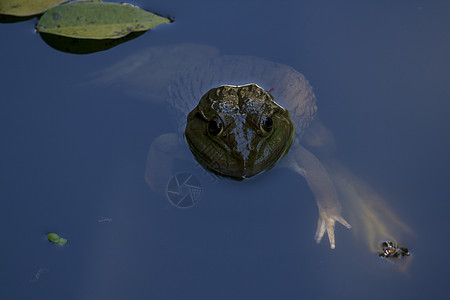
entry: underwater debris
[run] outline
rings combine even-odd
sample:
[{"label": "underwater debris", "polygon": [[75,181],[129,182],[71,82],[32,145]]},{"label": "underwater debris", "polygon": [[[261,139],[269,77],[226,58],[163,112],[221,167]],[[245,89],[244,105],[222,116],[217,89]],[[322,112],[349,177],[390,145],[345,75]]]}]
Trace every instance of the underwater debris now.
[{"label": "underwater debris", "polygon": [[384,241],[381,245],[382,250],[379,254],[380,257],[387,258],[395,258],[407,256],[411,256],[407,248],[401,247],[397,247],[399,246],[395,243],[391,241]]}]

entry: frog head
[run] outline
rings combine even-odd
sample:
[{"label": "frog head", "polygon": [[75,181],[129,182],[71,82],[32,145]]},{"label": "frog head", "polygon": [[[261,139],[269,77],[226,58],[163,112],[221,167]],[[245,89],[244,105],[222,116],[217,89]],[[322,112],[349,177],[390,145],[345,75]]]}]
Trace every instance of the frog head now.
[{"label": "frog head", "polygon": [[188,114],[185,132],[185,138],[190,149],[199,163],[205,168],[220,176],[241,180],[248,178],[273,167],[276,162],[287,154],[292,143],[294,135],[294,126],[288,111],[275,102],[272,96],[256,84],[249,84],[240,86],[226,85],[211,89],[201,98],[197,107]]}]

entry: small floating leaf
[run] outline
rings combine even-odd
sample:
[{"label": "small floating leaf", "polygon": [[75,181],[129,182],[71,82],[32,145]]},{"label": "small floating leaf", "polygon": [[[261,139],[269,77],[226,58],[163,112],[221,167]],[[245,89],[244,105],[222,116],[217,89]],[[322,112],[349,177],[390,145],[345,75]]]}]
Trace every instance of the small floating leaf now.
[{"label": "small floating leaf", "polygon": [[66,244],[67,243],[67,239],[60,237],[58,234],[54,233],[48,233],[47,236],[48,240],[52,242],[62,246]]},{"label": "small floating leaf", "polygon": [[145,31],[165,23],[169,23],[172,21],[141,9],[134,5],[123,3],[104,3],[100,1],[95,2],[75,2],[55,7],[47,11],[41,18],[37,26],[37,30],[42,33],[48,33],[68,37],[90,39],[113,39],[122,37],[132,32],[139,31]]},{"label": "small floating leaf", "polygon": [[69,0],[0,0],[0,14],[8,15],[21,16],[30,16],[34,15],[39,14],[55,6],[68,1]]}]

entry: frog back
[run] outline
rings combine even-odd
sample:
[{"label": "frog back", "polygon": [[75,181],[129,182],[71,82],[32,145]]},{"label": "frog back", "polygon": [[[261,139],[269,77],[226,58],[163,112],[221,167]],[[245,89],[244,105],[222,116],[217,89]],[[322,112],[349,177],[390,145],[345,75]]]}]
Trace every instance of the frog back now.
[{"label": "frog back", "polygon": [[302,74],[289,66],[250,56],[226,55],[221,55],[218,49],[210,46],[190,44],[181,44],[177,45],[160,46],[144,49],[105,69],[96,72],[90,80],[90,84],[94,83],[104,87],[116,87],[130,96],[157,104],[169,105],[172,114],[177,123],[179,133],[183,132],[185,127],[187,114],[196,107],[202,96],[211,89],[225,84],[230,85],[239,85],[255,83],[271,93],[275,100],[288,111],[294,124],[297,137],[301,136],[312,120],[317,110],[315,97],[309,83]]},{"label": "frog back", "polygon": [[291,67],[259,58],[250,56],[217,55],[206,62],[191,65],[184,69],[179,71],[173,81],[168,86],[170,96],[168,100],[179,123],[179,128],[184,129],[186,122],[186,115],[197,105],[200,98],[211,89],[223,85],[241,85],[251,83],[256,83],[267,91],[271,90],[271,94],[278,103],[288,110],[295,127],[297,137],[301,137],[304,131],[312,120],[317,110],[316,99],[309,83],[303,75]]}]

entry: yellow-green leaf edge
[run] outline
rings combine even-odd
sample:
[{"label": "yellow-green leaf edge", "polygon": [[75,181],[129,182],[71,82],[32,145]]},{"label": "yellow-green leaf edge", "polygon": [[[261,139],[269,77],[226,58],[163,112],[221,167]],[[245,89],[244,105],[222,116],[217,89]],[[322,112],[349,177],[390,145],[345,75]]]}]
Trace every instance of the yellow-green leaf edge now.
[{"label": "yellow-green leaf edge", "polygon": [[40,32],[75,38],[90,39],[113,39],[122,37],[134,31],[145,31],[165,23],[169,23],[172,21],[141,9],[134,5],[122,3],[88,2],[73,2],[52,8],[45,12],[35,28]]},{"label": "yellow-green leaf edge", "polygon": [[21,17],[37,15],[53,7],[65,2],[68,2],[68,0],[0,0],[0,14],[7,15],[17,16]]}]

